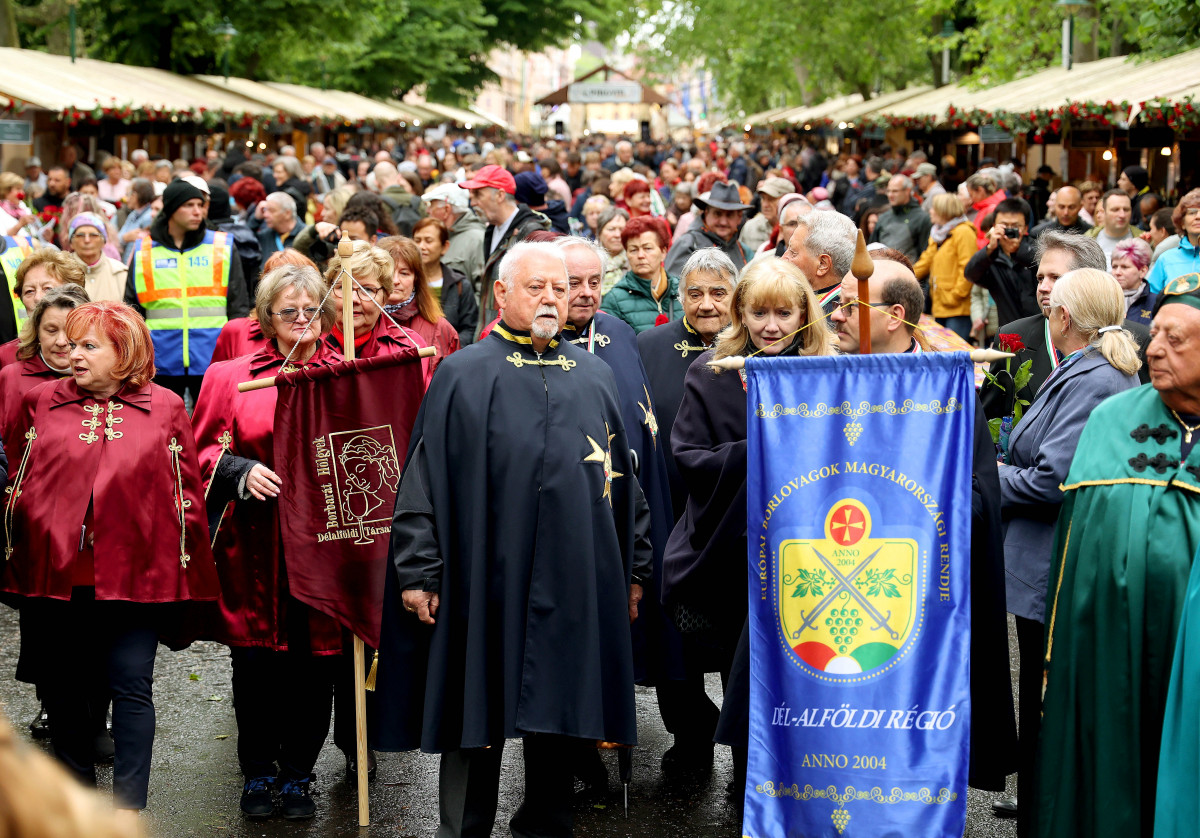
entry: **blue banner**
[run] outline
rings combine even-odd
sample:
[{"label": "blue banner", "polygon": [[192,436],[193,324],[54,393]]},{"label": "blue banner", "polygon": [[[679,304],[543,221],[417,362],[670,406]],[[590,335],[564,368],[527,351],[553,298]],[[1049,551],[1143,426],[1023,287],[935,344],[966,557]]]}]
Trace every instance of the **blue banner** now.
[{"label": "blue banner", "polygon": [[748,504],[751,678],[750,747],[743,833],[749,838],[918,836],[960,838],[965,829],[969,756],[969,567],[974,409],[973,368],[966,353],[915,354],[747,360]]}]

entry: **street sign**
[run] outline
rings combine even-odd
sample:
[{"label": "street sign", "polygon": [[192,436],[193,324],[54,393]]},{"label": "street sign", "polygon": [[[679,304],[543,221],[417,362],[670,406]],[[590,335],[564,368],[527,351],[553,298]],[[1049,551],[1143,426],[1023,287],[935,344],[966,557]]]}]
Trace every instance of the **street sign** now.
[{"label": "street sign", "polygon": [[12,144],[27,145],[32,142],[32,123],[19,120],[0,120],[0,144]]},{"label": "street sign", "polygon": [[617,103],[640,103],[642,99],[642,92],[640,83],[629,81],[612,81],[610,82],[579,82],[568,85],[568,102],[586,104]]}]

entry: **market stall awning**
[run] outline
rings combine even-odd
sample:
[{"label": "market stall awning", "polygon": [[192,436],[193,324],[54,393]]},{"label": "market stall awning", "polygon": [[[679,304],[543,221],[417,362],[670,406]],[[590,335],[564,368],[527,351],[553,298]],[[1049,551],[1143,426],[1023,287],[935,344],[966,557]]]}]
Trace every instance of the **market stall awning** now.
[{"label": "market stall awning", "polygon": [[11,69],[0,80],[0,94],[54,112],[70,109],[89,111],[97,107],[129,107],[170,111],[200,110],[267,115],[276,112],[273,108],[229,89],[218,91],[196,79],[152,68],[132,66],[81,58],[72,63],[68,57],[33,50],[0,48],[0,62]]},{"label": "market stall awning", "polygon": [[208,75],[198,75],[193,78],[211,87],[250,99],[260,103],[272,112],[281,112],[305,118],[337,119],[340,115],[331,109],[322,106],[311,99],[290,93],[260,82],[243,78]]},{"label": "market stall awning", "polygon": [[364,96],[346,91],[326,90],[288,83],[278,82],[263,82],[267,86],[310,101],[321,110],[327,112],[331,111],[344,121],[351,122],[379,121],[395,123],[407,123],[413,121],[413,115],[398,108]]},{"label": "market stall awning", "polygon": [[647,85],[606,64],[605,64],[577,78],[571,83],[547,95],[536,101],[534,105],[560,105],[571,102],[570,93],[572,86],[581,84],[603,72],[605,81],[610,81],[612,76],[639,86],[641,95],[640,102],[644,104],[656,104],[662,106],[669,105],[671,101]]},{"label": "market stall awning", "polygon": [[903,107],[904,103],[931,90],[929,85],[921,85],[881,94],[865,101],[860,98],[858,102],[841,107],[825,117],[840,122],[853,122],[865,114],[896,107]]},{"label": "market stall awning", "polygon": [[473,110],[460,108],[453,106],[425,101],[414,103],[406,101],[388,100],[389,104],[393,104],[399,108],[406,108],[423,111],[429,115],[423,119],[433,124],[439,124],[445,122],[450,122],[467,127],[485,127],[493,125],[495,121]]},{"label": "market stall awning", "polygon": [[858,116],[901,118],[929,117],[938,124],[951,121],[949,110],[952,106],[957,114],[970,111],[1024,113],[1061,107],[1072,103],[1105,102],[1136,104],[1150,99],[1163,98],[1178,101],[1189,96],[1200,98],[1200,50],[1192,50],[1169,58],[1152,61],[1139,61],[1134,57],[1118,57],[1077,64],[1070,71],[1058,66],[1046,69],[1021,79],[987,88],[975,89],[959,84],[938,88],[895,103],[876,103],[876,107]]}]

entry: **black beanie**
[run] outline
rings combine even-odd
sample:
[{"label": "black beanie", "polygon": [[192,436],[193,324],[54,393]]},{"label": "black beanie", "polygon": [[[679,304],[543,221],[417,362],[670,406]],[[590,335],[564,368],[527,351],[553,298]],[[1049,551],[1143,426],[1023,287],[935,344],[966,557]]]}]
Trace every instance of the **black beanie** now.
[{"label": "black beanie", "polygon": [[1133,185],[1140,191],[1148,185],[1148,173],[1147,169],[1139,165],[1132,165],[1125,168],[1123,172]]},{"label": "black beanie", "polygon": [[231,211],[229,195],[228,191],[223,187],[210,183],[210,202],[208,214],[208,218],[215,221],[227,219],[231,217]]},{"label": "black beanie", "polygon": [[197,198],[207,202],[209,196],[196,187],[182,179],[176,179],[166,186],[162,196],[163,204],[162,216],[169,220],[177,210],[190,199]]}]

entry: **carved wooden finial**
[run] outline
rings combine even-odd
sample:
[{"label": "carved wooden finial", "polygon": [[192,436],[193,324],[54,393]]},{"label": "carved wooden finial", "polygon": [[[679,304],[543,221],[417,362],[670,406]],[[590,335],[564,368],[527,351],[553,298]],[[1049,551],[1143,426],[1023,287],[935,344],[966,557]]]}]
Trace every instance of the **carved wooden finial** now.
[{"label": "carved wooden finial", "polygon": [[342,237],[339,241],[337,251],[339,256],[343,259],[350,258],[353,254],[353,240],[352,242],[343,231]]},{"label": "carved wooden finial", "polygon": [[874,271],[874,263],[867,248],[863,232],[859,229],[857,240],[856,252],[851,265],[851,272],[859,282],[870,278]]}]

